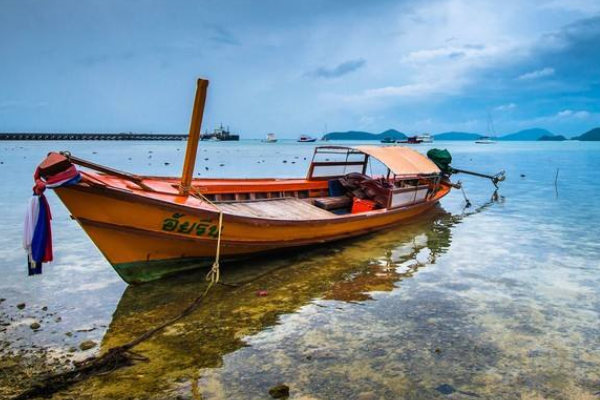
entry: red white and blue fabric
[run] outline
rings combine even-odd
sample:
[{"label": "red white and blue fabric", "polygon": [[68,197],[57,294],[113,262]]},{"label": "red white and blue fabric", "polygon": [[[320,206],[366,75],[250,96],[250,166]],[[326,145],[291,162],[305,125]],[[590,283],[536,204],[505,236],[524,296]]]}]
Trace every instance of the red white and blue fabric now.
[{"label": "red white and blue fabric", "polygon": [[27,212],[25,221],[24,246],[28,255],[28,271],[29,275],[42,274],[42,264],[53,260],[52,238],[51,227],[51,214],[48,202],[45,196],[41,195],[35,195],[30,199],[30,203]]},{"label": "red white and blue fabric", "polygon": [[47,177],[45,181],[45,188],[54,188],[62,186],[66,186],[77,183],[81,178],[81,177],[74,164],[67,169],[50,177]]},{"label": "red white and blue fabric", "polygon": [[81,176],[74,165],[68,168],[68,169],[53,176],[49,177],[44,181],[39,177],[39,169],[34,175],[35,183],[33,195],[29,202],[27,209],[24,226],[23,246],[27,253],[28,257],[28,274],[33,275],[42,274],[42,264],[53,260],[52,236],[51,227],[51,214],[48,201],[43,193],[47,187],[53,188],[75,184],[81,180]]}]

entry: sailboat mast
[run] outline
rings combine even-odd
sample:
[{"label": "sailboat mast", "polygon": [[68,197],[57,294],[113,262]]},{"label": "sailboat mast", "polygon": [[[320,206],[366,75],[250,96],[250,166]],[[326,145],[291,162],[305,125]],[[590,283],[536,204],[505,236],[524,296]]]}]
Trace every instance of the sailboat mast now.
[{"label": "sailboat mast", "polygon": [[496,137],[496,133],[495,128],[493,123],[493,119],[490,111],[488,109],[488,126],[487,131],[488,129],[488,135],[491,137]]},{"label": "sailboat mast", "polygon": [[203,79],[198,79],[197,84],[197,88],[192,116],[184,161],[181,181],[179,189],[181,195],[188,195],[193,176],[199,141],[208,85],[210,81]]}]

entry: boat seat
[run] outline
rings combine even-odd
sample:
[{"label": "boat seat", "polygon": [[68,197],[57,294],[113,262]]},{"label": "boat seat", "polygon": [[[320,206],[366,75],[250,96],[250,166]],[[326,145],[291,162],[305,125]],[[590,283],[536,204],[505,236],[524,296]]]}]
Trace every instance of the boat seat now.
[{"label": "boat seat", "polygon": [[350,207],[352,203],[352,199],[350,197],[343,195],[345,196],[326,197],[320,198],[316,198],[312,199],[314,205],[320,208],[327,210],[332,210]]}]

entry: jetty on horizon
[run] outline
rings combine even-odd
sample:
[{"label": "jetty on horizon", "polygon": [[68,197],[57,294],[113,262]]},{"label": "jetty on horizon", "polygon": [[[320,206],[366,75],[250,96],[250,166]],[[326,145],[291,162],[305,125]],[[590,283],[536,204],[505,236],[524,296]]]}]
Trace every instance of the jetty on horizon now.
[{"label": "jetty on horizon", "polygon": [[29,141],[60,140],[70,141],[74,140],[99,141],[184,141],[188,139],[188,134],[162,134],[140,133],[0,133],[0,141]]}]

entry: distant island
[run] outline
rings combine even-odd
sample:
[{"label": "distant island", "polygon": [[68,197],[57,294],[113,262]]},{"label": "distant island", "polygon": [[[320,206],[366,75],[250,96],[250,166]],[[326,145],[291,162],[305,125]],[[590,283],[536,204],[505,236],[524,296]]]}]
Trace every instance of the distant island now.
[{"label": "distant island", "polygon": [[[493,137],[497,140],[506,141],[536,141],[545,136],[548,137],[554,137],[555,135],[547,130],[539,128],[530,129],[524,130],[498,137]],[[435,140],[459,140],[474,141],[483,136],[491,136],[493,135],[485,134],[460,132],[456,132],[447,132],[434,135]]]},{"label": "distant island", "polygon": [[[569,139],[562,135],[557,135],[545,129],[539,128],[527,129],[493,138],[499,141],[565,141],[569,140],[592,141],[600,141],[600,127],[591,130],[579,136]],[[324,135],[322,140],[353,140],[380,141],[387,138],[398,140],[404,140],[407,136],[406,134],[394,129],[389,129],[380,133],[373,133],[362,131],[330,132]],[[433,135],[434,140],[439,141],[474,141],[483,136],[489,136],[484,134],[455,131],[450,131]]]},{"label": "distant island", "polygon": [[516,132],[516,133],[509,134],[499,137],[498,140],[507,141],[535,141],[539,140],[542,136],[555,136],[553,133],[545,129],[537,128],[528,129]]},{"label": "distant island", "polygon": [[544,135],[537,140],[542,141],[563,141],[568,140],[567,138],[561,135]]},{"label": "distant island", "polygon": [[394,129],[389,129],[378,134],[361,131],[334,132],[328,133],[323,136],[323,140],[369,140],[373,141],[378,140],[382,140],[388,138],[398,140],[403,140],[407,137],[405,134]]},{"label": "distant island", "polygon": [[572,138],[572,140],[585,141],[600,141],[600,127],[591,130],[579,136]]}]

